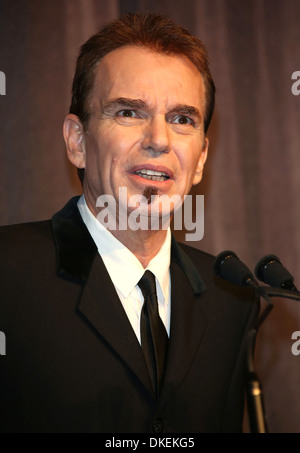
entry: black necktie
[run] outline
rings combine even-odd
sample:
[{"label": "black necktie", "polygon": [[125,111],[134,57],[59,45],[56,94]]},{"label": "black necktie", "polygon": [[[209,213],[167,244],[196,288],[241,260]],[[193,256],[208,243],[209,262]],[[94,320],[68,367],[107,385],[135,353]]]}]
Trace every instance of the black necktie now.
[{"label": "black necktie", "polygon": [[168,336],[164,325],[159,315],[156,288],[155,277],[148,269],[141,279],[138,284],[144,296],[144,302],[141,313],[141,343],[147,366],[152,382],[154,390],[157,396],[158,397],[163,375],[165,363],[168,341]]}]

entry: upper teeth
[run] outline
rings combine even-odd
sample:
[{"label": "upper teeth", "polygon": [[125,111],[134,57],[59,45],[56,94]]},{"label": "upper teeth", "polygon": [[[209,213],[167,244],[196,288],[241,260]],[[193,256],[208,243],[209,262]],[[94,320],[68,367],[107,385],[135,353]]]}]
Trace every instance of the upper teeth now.
[{"label": "upper teeth", "polygon": [[141,176],[145,177],[145,176],[149,177],[147,179],[163,180],[167,178],[169,178],[168,177],[167,173],[159,171],[156,171],[148,169],[141,169],[136,172],[136,173],[141,174]]}]

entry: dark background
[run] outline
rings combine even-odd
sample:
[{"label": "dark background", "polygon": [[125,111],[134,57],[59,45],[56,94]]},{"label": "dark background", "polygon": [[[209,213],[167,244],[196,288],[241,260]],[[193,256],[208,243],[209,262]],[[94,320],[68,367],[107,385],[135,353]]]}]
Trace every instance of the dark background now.
[{"label": "dark background", "polygon": [[[67,161],[62,134],[62,124],[69,107],[71,83],[79,46],[105,23],[124,12],[145,11],[164,13],[186,27],[204,41],[208,49],[217,90],[217,104],[209,134],[211,145],[202,183],[192,193],[205,195],[205,231],[203,240],[190,244],[214,254],[230,248],[253,270],[257,261],[263,256],[270,253],[276,254],[295,277],[295,283],[300,286],[300,97],[292,94],[292,73],[300,70],[300,4],[299,0],[95,0],[0,0],[0,70],[6,74],[6,96],[0,96],[0,225],[47,219],[62,207],[70,197],[80,193],[81,189],[76,172]],[[291,352],[293,331],[300,330],[300,306],[298,302],[277,298],[271,313],[260,329],[256,350],[257,370],[263,384],[269,432],[300,432],[300,356],[293,356]],[[176,233],[178,239],[184,239],[183,234]]]}]

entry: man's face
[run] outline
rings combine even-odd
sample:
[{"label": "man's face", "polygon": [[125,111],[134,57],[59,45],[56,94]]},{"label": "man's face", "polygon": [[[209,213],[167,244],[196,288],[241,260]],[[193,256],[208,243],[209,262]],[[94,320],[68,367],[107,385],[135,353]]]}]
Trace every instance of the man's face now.
[{"label": "man's face", "polygon": [[133,195],[179,195],[182,199],[190,190],[192,185],[201,181],[203,166],[206,159],[208,143],[204,135],[203,120],[205,105],[204,83],[199,72],[189,60],[180,56],[168,56],[142,47],[128,46],[113,51],[106,55],[97,67],[94,86],[90,98],[90,117],[87,131],[83,137],[85,171],[84,192],[88,203],[92,211],[96,212],[96,201],[99,196],[105,194],[113,195],[118,204],[120,187],[127,187],[127,198]]}]

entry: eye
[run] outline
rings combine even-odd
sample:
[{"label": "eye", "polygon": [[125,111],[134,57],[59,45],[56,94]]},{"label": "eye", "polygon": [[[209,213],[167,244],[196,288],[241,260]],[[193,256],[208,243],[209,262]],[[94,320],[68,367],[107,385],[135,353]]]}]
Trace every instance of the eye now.
[{"label": "eye", "polygon": [[137,113],[133,110],[129,109],[125,109],[118,111],[116,114],[116,116],[119,116],[125,118],[138,118],[138,117]]},{"label": "eye", "polygon": [[186,125],[190,125],[194,126],[195,125],[194,121],[190,118],[186,116],[182,115],[176,115],[173,120],[172,122],[175,124]]}]

